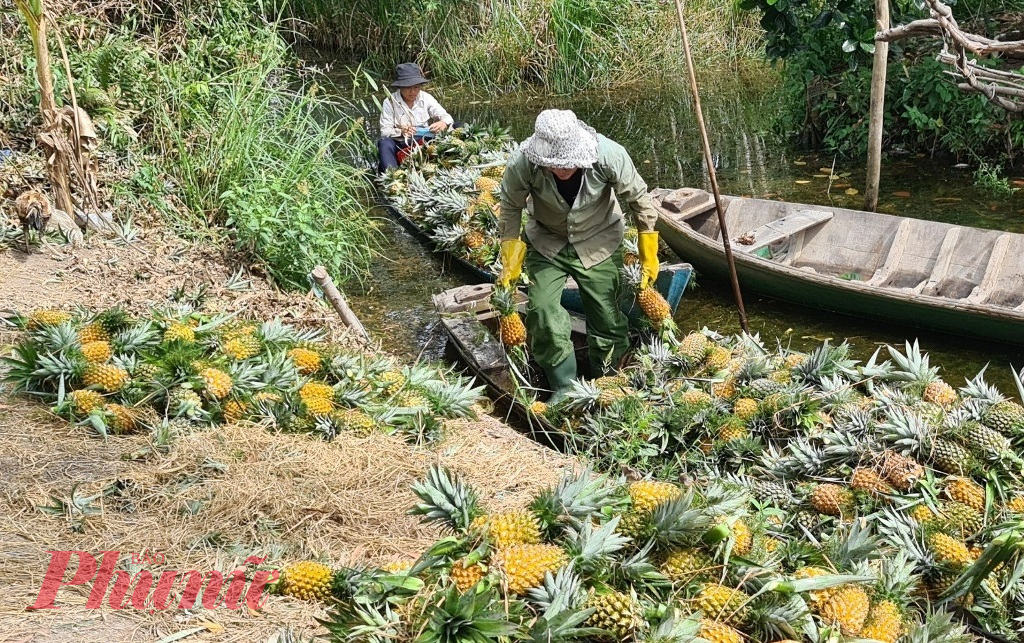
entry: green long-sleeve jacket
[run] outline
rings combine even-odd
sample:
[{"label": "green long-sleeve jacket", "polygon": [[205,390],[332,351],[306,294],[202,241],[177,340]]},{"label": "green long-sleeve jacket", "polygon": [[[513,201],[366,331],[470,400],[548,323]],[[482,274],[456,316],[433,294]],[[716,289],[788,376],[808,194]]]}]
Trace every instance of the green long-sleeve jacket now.
[{"label": "green long-sleeve jacket", "polygon": [[614,141],[598,134],[598,161],[590,168],[585,169],[579,194],[571,208],[559,193],[551,172],[532,163],[518,151],[512,154],[506,166],[500,190],[499,234],[502,241],[520,237],[522,230],[522,212],[527,206],[527,197],[533,197],[526,225],[526,235],[533,247],[551,260],[569,243],[573,245],[584,266],[588,268],[610,257],[622,242],[624,227],[623,210],[631,214],[639,231],[653,231],[658,216],[648,196],[647,187],[625,149]]}]

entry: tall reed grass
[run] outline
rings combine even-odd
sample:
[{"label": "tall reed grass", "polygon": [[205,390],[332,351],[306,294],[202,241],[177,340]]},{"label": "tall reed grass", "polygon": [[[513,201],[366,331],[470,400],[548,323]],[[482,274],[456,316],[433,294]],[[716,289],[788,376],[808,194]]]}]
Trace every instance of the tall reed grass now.
[{"label": "tall reed grass", "polygon": [[[384,0],[350,0],[342,13],[337,3],[326,0],[281,0],[292,17],[301,18],[309,35],[320,44],[334,47],[353,57],[365,59],[383,71],[398,62],[415,59],[424,64],[439,79],[493,92],[536,87],[551,93],[568,93],[586,89],[611,88],[637,84],[670,85],[679,81],[685,69],[674,4],[652,0],[492,0],[478,3],[461,0],[437,0],[425,3],[395,3]],[[688,0],[685,10],[696,63],[704,67],[742,64],[760,59],[763,35],[754,15],[740,9],[734,1]]]}]

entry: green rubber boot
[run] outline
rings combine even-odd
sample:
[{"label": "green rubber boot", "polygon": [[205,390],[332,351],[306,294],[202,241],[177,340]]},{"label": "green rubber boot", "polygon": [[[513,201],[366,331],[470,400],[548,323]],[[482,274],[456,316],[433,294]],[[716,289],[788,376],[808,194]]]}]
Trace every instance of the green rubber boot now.
[{"label": "green rubber boot", "polygon": [[555,405],[562,401],[566,396],[567,392],[571,390],[573,381],[577,378],[577,367],[576,358],[574,352],[570,352],[568,357],[559,364],[550,368],[544,369],[547,376],[550,388],[553,392],[547,403],[549,405]]}]

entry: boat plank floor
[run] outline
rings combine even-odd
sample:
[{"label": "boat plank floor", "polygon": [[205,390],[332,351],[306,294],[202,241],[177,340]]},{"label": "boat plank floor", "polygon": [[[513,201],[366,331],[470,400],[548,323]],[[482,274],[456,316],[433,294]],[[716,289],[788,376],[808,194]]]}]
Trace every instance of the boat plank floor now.
[{"label": "boat plank floor", "polygon": [[833,216],[832,211],[820,210],[802,210],[765,224],[753,230],[743,233],[732,240],[739,252],[753,253],[770,245],[785,240],[795,234],[831,220]]}]

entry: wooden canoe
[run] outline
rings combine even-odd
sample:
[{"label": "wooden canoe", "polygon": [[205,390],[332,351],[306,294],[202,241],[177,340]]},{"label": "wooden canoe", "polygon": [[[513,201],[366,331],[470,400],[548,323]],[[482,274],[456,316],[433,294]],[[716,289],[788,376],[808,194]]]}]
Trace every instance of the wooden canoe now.
[{"label": "wooden canoe", "polygon": [[[555,430],[541,418],[529,414],[514,394],[516,382],[502,345],[494,334],[497,318],[489,302],[493,287],[490,283],[456,287],[433,296],[433,303],[449,341],[449,347],[466,367],[487,386],[489,394],[496,400],[509,406],[517,415],[528,418],[535,431],[550,432]],[[665,296],[667,288],[678,288],[680,297],[692,273],[689,264],[672,264],[662,267],[657,287]],[[586,327],[583,317],[574,313],[571,317],[574,343],[577,347],[578,362],[583,369],[588,362],[586,355]],[[537,379],[530,384],[540,390],[546,390],[547,383],[536,368]],[[521,291],[518,295],[521,312],[525,311],[527,294]],[[547,440],[552,442],[553,436],[547,435]]]},{"label": "wooden canoe", "polygon": [[[741,287],[776,299],[844,314],[908,326],[1014,344],[1024,344],[1024,235],[834,207],[722,196]],[[713,196],[702,190],[685,188],[678,190],[656,189],[651,195],[660,215],[658,229],[666,243],[681,257],[708,275],[729,278]]]},{"label": "wooden canoe", "polygon": [[[430,237],[414,220],[398,209],[385,202],[381,202],[393,217],[422,243],[458,267],[472,283],[493,283],[495,276],[489,269],[478,266],[455,254],[436,247]],[[669,270],[663,268],[658,280],[658,289],[665,298],[673,314],[676,312],[683,293],[689,282],[692,268],[687,264],[672,264],[673,268]],[[567,310],[577,313],[582,313],[582,303],[578,292],[571,280],[563,292],[562,303]],[[637,320],[635,307],[624,308],[632,323]]]}]

